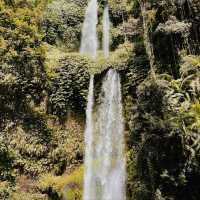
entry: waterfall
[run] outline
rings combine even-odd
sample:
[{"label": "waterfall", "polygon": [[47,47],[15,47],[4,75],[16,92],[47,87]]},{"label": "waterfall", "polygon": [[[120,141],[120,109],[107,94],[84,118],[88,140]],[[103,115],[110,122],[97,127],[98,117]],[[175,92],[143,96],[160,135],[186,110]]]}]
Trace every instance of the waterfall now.
[{"label": "waterfall", "polygon": [[104,56],[107,58],[109,55],[109,34],[110,24],[109,13],[109,9],[107,3],[104,9],[103,20],[103,46]]},{"label": "waterfall", "polygon": [[91,0],[86,10],[85,19],[83,24],[82,33],[81,44],[80,53],[83,54],[89,55],[93,58],[95,59],[96,58],[98,42],[97,44],[97,33],[96,29],[97,21],[97,0]]},{"label": "waterfall", "polygon": [[91,200],[90,196],[92,188],[91,186],[92,184],[92,171],[93,153],[93,119],[92,112],[93,114],[94,95],[94,78],[92,75],[90,78],[89,91],[88,96],[88,100],[86,114],[86,120],[85,139],[85,167],[84,186],[84,200]]},{"label": "waterfall", "polygon": [[[94,87],[94,77],[92,76],[91,75],[90,80],[88,98],[87,108],[86,113],[86,119],[85,140],[85,158],[84,162],[85,167],[84,182],[84,190],[83,199],[86,200],[91,200],[91,193],[92,187],[91,189],[92,181],[92,176],[93,148],[92,150],[93,144],[93,118],[92,113],[93,115]],[[80,53],[89,55],[94,59],[96,58],[97,52],[97,34],[96,30],[97,20],[97,0],[91,0],[86,10],[85,19],[83,24],[82,33],[81,44]]]},{"label": "waterfall", "polygon": [[[126,175],[125,171],[124,142],[124,133],[122,109],[122,102],[120,78],[118,73],[114,70],[110,69],[107,73],[103,81],[102,87],[99,99],[100,100],[100,104],[96,106],[95,112],[93,112],[94,102],[94,76],[91,76],[90,80],[86,116],[85,143],[85,158],[84,162],[85,167],[83,200],[126,200],[125,187],[125,179]],[[97,53],[97,36],[96,32],[97,16],[97,0],[91,0],[86,11],[86,15],[82,31],[82,36],[80,53],[91,55],[95,60]],[[105,57],[109,57],[109,26],[110,26],[108,5],[106,5],[104,10],[103,23],[103,48]]]},{"label": "waterfall", "polygon": [[93,88],[93,81],[90,82],[90,86],[88,99],[87,118],[87,125],[85,135],[86,148],[85,163],[86,173],[85,171],[84,188],[84,200],[126,200],[125,189],[125,158],[123,153],[124,151],[124,130],[123,123],[122,106],[121,87],[119,74],[114,70],[110,69],[105,77],[103,81],[102,88],[100,95],[100,104],[97,109],[94,118],[92,118],[93,94],[92,90]]},{"label": "waterfall", "polygon": [[96,191],[96,196],[99,197],[99,200],[125,200],[125,159],[123,154],[124,148],[124,129],[123,125],[122,104],[121,87],[119,74],[114,70],[110,69],[107,74],[103,82],[100,100],[101,103],[98,109],[97,114],[96,132],[95,157],[95,183],[93,187]]}]

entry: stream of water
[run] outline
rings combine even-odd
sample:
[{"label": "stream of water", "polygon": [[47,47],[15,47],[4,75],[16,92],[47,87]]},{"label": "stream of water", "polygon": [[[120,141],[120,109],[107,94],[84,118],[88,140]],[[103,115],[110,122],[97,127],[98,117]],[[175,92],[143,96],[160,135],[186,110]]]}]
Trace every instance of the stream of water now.
[{"label": "stream of water", "polygon": [[96,58],[97,54],[97,49],[98,45],[97,38],[97,33],[96,29],[97,21],[97,0],[91,0],[89,3],[87,8],[83,25],[82,32],[81,44],[80,53],[83,54],[90,56],[94,59]]},{"label": "stream of water", "polygon": [[[122,108],[122,100],[120,76],[116,70],[110,69],[107,73],[103,80],[101,91],[99,95],[99,105],[94,105],[94,75],[90,77],[88,100],[86,114],[85,145],[85,158],[84,163],[85,167],[83,200],[126,200],[125,187],[126,169],[125,165],[124,146],[124,132]],[[82,32],[83,33],[80,53],[89,55],[96,59],[97,41],[96,37],[97,7],[97,0],[91,0],[86,11],[86,17],[84,23]],[[105,58],[109,57],[109,28],[110,24],[109,17],[109,10],[107,4],[104,9],[103,24],[103,47]],[[95,113],[93,107],[96,106]]]},{"label": "stream of water", "polygon": [[93,134],[93,113],[94,95],[94,77],[92,76],[91,75],[90,80],[89,88],[88,99],[86,114],[86,120],[85,139],[85,167],[84,186],[84,195],[83,199],[86,200],[92,200],[91,197],[92,185],[93,171],[92,167],[93,159],[93,139],[94,141]]},{"label": "stream of water", "polygon": [[121,87],[119,74],[114,70],[110,69],[107,73],[103,80],[102,90],[100,94],[100,101],[101,103],[98,108],[96,116],[96,133],[94,145],[94,168],[93,166],[94,174],[94,186],[93,184],[94,192],[98,200],[125,200],[125,158],[123,153],[124,151],[124,131],[122,109],[122,104]]}]

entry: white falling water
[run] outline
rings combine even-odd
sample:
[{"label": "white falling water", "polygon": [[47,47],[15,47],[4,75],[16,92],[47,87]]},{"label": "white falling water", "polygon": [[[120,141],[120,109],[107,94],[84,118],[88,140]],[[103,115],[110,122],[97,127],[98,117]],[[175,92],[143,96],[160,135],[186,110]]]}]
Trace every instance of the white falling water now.
[{"label": "white falling water", "polygon": [[[92,184],[93,172],[92,168],[93,158],[93,118],[92,113],[93,115],[94,87],[94,77],[92,76],[91,75],[89,87],[88,100],[86,114],[86,120],[85,141],[85,167],[84,186],[84,190],[83,199],[86,200],[92,200],[91,196]],[[82,33],[81,44],[80,53],[82,54],[86,54],[90,56],[94,59],[96,58],[97,52],[97,34],[96,30],[97,20],[97,0],[91,0],[86,10],[85,19],[83,24]]]},{"label": "white falling water", "polygon": [[[124,133],[122,110],[122,106],[121,87],[119,74],[114,70],[110,69],[103,81],[101,94],[100,95],[100,104],[96,110],[95,115],[93,114],[94,100],[94,78],[92,75],[90,79],[86,117],[85,144],[85,166],[84,187],[83,200],[126,200],[125,187],[125,179],[126,175],[125,168],[125,158],[123,154],[124,148],[124,138],[123,131]],[[91,56],[95,59],[97,54],[97,36],[96,32],[97,16],[97,0],[91,0],[88,6],[82,32],[82,39],[80,52],[83,54],[87,54]],[[105,57],[109,57],[109,28],[110,24],[109,19],[108,6],[106,6],[104,11],[103,24],[103,48]]]},{"label": "white falling water", "polygon": [[83,199],[86,200],[92,200],[90,197],[91,192],[92,188],[91,186],[92,184],[93,172],[92,168],[93,156],[93,118],[92,113],[93,115],[94,94],[94,77],[92,76],[91,75],[89,87],[88,100],[86,114],[86,120],[85,139],[85,167],[84,186],[84,190]]},{"label": "white falling water", "polygon": [[107,58],[109,55],[109,36],[110,26],[109,11],[108,5],[106,5],[104,9],[103,20],[103,46],[104,56]]},{"label": "white falling water", "polygon": [[100,105],[97,112],[96,135],[95,153],[94,158],[95,156],[95,181],[94,188],[96,193],[97,199],[102,200],[125,200],[125,158],[123,153],[124,151],[124,130],[123,123],[122,106],[121,87],[119,74],[114,70],[110,69],[107,74],[103,82],[101,94]]},{"label": "white falling water", "polygon": [[85,135],[86,143],[86,147],[85,164],[86,170],[85,174],[84,195],[84,200],[126,200],[125,187],[125,158],[123,153],[124,151],[124,144],[122,106],[121,88],[119,75],[116,71],[111,69],[108,72],[103,82],[99,105],[95,115],[96,117],[92,120],[92,115],[91,106],[93,106],[92,100],[93,98],[92,86],[90,84],[90,89],[88,101],[88,105],[87,114],[87,126]]},{"label": "white falling water", "polygon": [[91,56],[92,58],[96,58],[97,52],[97,48],[98,44],[97,39],[97,33],[96,29],[97,21],[97,0],[90,0],[90,1],[86,10],[85,19],[83,25],[82,32],[81,45],[80,52],[81,54],[85,54]]}]

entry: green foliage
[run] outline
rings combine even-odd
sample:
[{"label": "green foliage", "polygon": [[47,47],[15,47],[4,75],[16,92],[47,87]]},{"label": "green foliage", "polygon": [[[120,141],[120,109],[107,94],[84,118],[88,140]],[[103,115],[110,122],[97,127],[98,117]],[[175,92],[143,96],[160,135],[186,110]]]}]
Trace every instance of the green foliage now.
[{"label": "green foliage", "polygon": [[6,7],[2,5],[0,9],[1,14],[0,21],[0,25],[1,39],[0,37],[1,46],[0,57],[1,55],[0,66],[1,75],[0,90],[2,95],[0,99],[1,109],[3,114],[21,111],[27,108],[24,104],[26,104],[27,98],[28,96],[32,98],[37,103],[41,98],[42,92],[45,86],[45,82],[44,59],[44,49],[41,41],[41,37],[38,33],[37,23],[37,19],[35,15],[34,9],[28,8],[23,9],[19,7],[15,7],[15,9],[11,7]]},{"label": "green foliage", "polygon": [[1,182],[0,180],[0,198],[1,200],[5,200],[8,199],[9,196],[13,191],[12,185],[8,182],[6,181]]},{"label": "green foliage", "polygon": [[81,30],[81,26],[84,16],[84,10],[85,2],[73,1],[68,0],[66,1],[64,0],[60,1],[56,0],[58,1],[54,1],[47,6],[46,12],[44,16],[43,26],[43,30],[45,34],[45,41],[46,41],[50,44],[56,44],[63,45],[69,49],[67,50],[76,50],[79,48],[80,34]]},{"label": "green foliage", "polygon": [[9,137],[10,143],[8,144],[10,149],[11,147],[14,151],[14,166],[19,174],[24,174],[29,175],[33,177],[49,169],[49,164],[50,160],[48,159],[48,155],[51,150],[51,132],[47,127],[46,123],[42,117],[36,116],[26,116],[21,123],[19,121],[16,125],[14,124],[7,132],[7,137]]},{"label": "green foliage", "polygon": [[[137,167],[140,181],[150,192],[147,199],[166,199],[170,198],[175,199],[187,199],[191,197],[195,199],[199,199],[198,189],[199,191],[199,186],[195,184],[195,179],[190,177],[199,177],[199,139],[198,132],[199,134],[199,95],[198,90],[193,90],[190,83],[198,78],[198,58],[192,57],[186,57],[181,68],[182,79],[176,80],[169,76],[168,75],[156,76],[156,79],[146,79],[138,88],[137,96],[138,100],[137,113],[135,119],[134,133],[142,136],[140,142],[141,142],[140,149],[138,156]],[[190,190],[187,188],[193,188]]]},{"label": "green foliage", "polygon": [[82,123],[82,119],[78,120],[71,115],[70,119],[68,119],[65,123],[64,127],[55,126],[55,121],[54,123],[50,123],[54,133],[52,140],[52,150],[48,157],[49,157],[51,161],[50,165],[52,168],[52,170],[55,174],[60,175],[64,173],[66,169],[71,168],[78,165],[83,162],[83,151],[84,153],[83,144],[83,136],[84,128]]},{"label": "green foliage", "polygon": [[87,92],[88,88],[89,76],[88,69],[89,67],[88,60],[80,57],[75,54],[70,54],[72,55],[67,56],[59,62],[60,67],[58,68],[57,69],[56,73],[57,71],[58,76],[53,79],[50,93],[49,102],[49,108],[51,113],[56,115],[60,117],[65,117],[68,112],[74,111],[80,113],[84,113],[84,111],[86,104]]},{"label": "green foliage", "polygon": [[56,77],[57,73],[56,75],[56,70],[59,66],[59,60],[60,60],[66,56],[66,52],[63,52],[63,50],[55,47],[56,46],[53,46],[47,45],[47,49],[45,63],[45,69],[49,80],[51,80],[51,79]]},{"label": "green foliage", "polygon": [[36,193],[31,194],[33,193],[22,192],[18,193],[17,192],[13,193],[9,199],[10,200],[48,200],[47,196],[44,195],[39,193],[37,194],[38,193],[34,194]]},{"label": "green foliage", "polygon": [[46,194],[41,194],[41,193],[37,187],[36,185],[37,185],[35,181],[32,180],[25,176],[21,176],[17,178],[17,182],[15,187],[14,189],[10,195],[8,199],[11,200],[46,200],[48,199]]},{"label": "green foliage", "polygon": [[127,20],[130,15],[133,11],[132,9],[134,4],[134,1],[128,0],[120,1],[117,3],[113,0],[109,0],[108,2],[110,9],[111,20],[115,26],[116,25],[121,23],[125,20]]},{"label": "green foliage", "polygon": [[[174,32],[180,32],[178,25],[184,25],[185,23],[171,20],[171,15],[175,15],[180,20],[185,19],[193,22],[196,6],[193,15],[188,18],[189,11],[180,14],[174,1],[147,1],[147,15],[149,28],[154,31],[160,22],[163,35],[158,35],[156,44],[152,34],[150,39],[153,44],[156,62],[160,64],[157,72],[165,72],[169,74],[156,74],[154,78],[149,75],[149,61],[143,43],[143,35],[140,6],[145,1],[131,0],[116,1],[109,0],[109,5],[111,24],[111,49],[116,51],[111,52],[109,58],[105,59],[101,51],[96,62],[75,53],[65,53],[78,50],[80,43],[80,34],[87,1],[75,0],[43,0],[0,0],[0,144],[0,199],[21,200],[46,200],[48,193],[48,198],[57,199],[81,199],[83,182],[83,167],[77,168],[83,161],[83,147],[84,117],[89,79],[89,74],[98,73],[95,77],[95,93],[98,93],[102,78],[108,68],[114,68],[118,70],[121,76],[127,137],[127,199],[154,200],[161,200],[168,199],[179,200],[200,199],[199,194],[200,188],[198,182],[200,175],[200,107],[199,72],[200,60],[199,56],[190,55],[186,56],[181,55],[178,50],[182,48],[185,41],[177,39],[170,44],[171,35],[164,31],[168,28],[173,28]],[[100,41],[102,37],[102,14],[105,1],[99,0],[99,23],[97,28]],[[41,177],[38,185],[31,179]],[[161,56],[164,56],[166,62],[161,63]],[[18,177],[25,174],[28,178]],[[173,44],[179,48],[175,50]],[[184,9],[188,6],[184,3]],[[191,33],[191,37],[197,34]],[[44,46],[44,42],[50,43]],[[174,79],[172,75],[179,79]]]},{"label": "green foliage", "polygon": [[192,94],[193,96],[198,98],[200,95],[200,89],[199,85],[200,79],[199,81],[200,73],[200,56],[186,56],[183,58],[183,62],[181,66],[180,71],[182,78],[182,82],[181,87],[187,91],[188,92]]},{"label": "green foliage", "polygon": [[126,154],[127,170],[127,194],[128,200],[131,200],[136,199],[136,196],[138,188],[139,185],[137,181],[138,181],[136,165],[137,162],[135,161],[137,160],[136,157],[136,152],[134,152],[134,149],[130,149]]},{"label": "green foliage", "polygon": [[0,181],[7,181],[5,180],[13,181],[12,170],[13,165],[12,158],[12,154],[9,148],[7,147],[3,137],[1,135],[0,137],[0,144],[1,142],[0,151]]},{"label": "green foliage", "polygon": [[124,43],[123,45],[119,45],[119,46],[114,52],[110,52],[109,58],[105,58],[103,52],[98,52],[98,57],[96,61],[91,63],[89,67],[90,73],[94,73],[93,74],[97,73],[97,74],[109,68],[113,68],[117,70],[121,70],[125,68],[127,68],[127,66],[129,59],[130,55],[132,55],[133,47],[134,46],[130,43]]},{"label": "green foliage", "polygon": [[[63,174],[67,167],[71,166],[76,165],[82,162],[83,156],[83,129],[82,125],[79,121],[75,120],[68,120],[63,126],[59,125],[58,120],[54,118],[50,118],[45,121],[44,118],[37,116],[30,116],[15,124],[13,123],[4,135],[4,141],[6,137],[8,141],[6,145],[8,150],[12,150],[12,158],[8,157],[8,155],[3,152],[2,157],[2,163],[0,163],[1,170],[2,174],[2,180],[13,180],[13,175],[17,174],[20,175],[24,174],[33,178],[37,178],[37,176],[50,170],[57,174]],[[16,173],[12,174],[13,170]]]},{"label": "green foliage", "polygon": [[15,176],[13,168],[13,156],[11,151],[12,150],[8,148],[6,143],[5,142],[5,137],[4,139],[1,135],[0,138],[0,175],[0,199],[4,200],[8,198],[13,189],[12,188],[15,181]]},{"label": "green foliage", "polygon": [[[110,44],[111,50],[114,50],[124,43],[132,42],[141,37],[142,33],[141,25],[139,25],[139,20],[133,17],[134,13],[139,11],[138,7],[136,6],[136,2],[131,0],[127,0],[119,1],[116,4],[116,1],[110,0],[108,2],[109,6],[110,22],[111,20],[110,35],[111,35]],[[100,24],[99,23],[98,30],[100,29],[99,33],[98,35],[102,36],[102,25]],[[101,9],[100,11],[100,17],[102,14]],[[103,11],[103,6],[102,9]]]},{"label": "green foliage", "polygon": [[[138,100],[139,98],[141,108],[144,109],[145,112],[153,115],[156,116],[162,117],[164,114],[164,109],[163,111],[165,101],[164,103],[163,97],[166,95],[166,91],[168,83],[165,81],[160,80],[152,81],[148,81],[148,80],[144,82],[138,87]],[[148,106],[151,105],[151,107]]]},{"label": "green foliage", "polygon": [[44,191],[48,191],[48,188],[50,188],[58,194],[60,198],[63,198],[71,200],[82,199],[83,179],[83,173],[84,171],[82,166],[67,175],[59,176],[54,176],[50,174],[45,175],[40,178],[39,183],[39,187]]},{"label": "green foliage", "polygon": [[[34,160],[34,156],[41,156],[41,147],[38,143],[42,143],[44,138],[40,138],[41,140],[31,141],[29,131],[31,124],[27,125],[26,120],[30,117],[29,112],[32,113],[33,105],[39,104],[43,96],[43,91],[45,87],[46,78],[46,74],[44,70],[44,64],[45,50],[43,46],[41,34],[39,34],[38,23],[40,17],[39,13],[35,13],[37,8],[29,1],[4,1],[0,0],[0,50],[0,75],[1,79],[0,84],[0,126],[1,142],[0,151],[1,156],[0,167],[1,171],[0,175],[1,187],[1,199],[7,199],[13,191],[14,187],[16,174],[25,173],[35,174],[38,169],[38,166]],[[34,126],[39,123],[35,122],[33,129],[37,135],[37,131],[41,131],[41,136],[43,127],[42,123],[39,124],[40,128]],[[27,130],[27,136],[23,131]],[[30,143],[30,147],[27,143],[27,139]],[[7,186],[2,186],[5,182]]]}]

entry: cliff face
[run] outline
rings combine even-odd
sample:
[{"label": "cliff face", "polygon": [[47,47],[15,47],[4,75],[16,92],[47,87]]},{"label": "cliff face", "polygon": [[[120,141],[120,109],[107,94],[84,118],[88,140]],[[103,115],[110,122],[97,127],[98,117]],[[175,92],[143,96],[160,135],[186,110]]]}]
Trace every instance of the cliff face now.
[{"label": "cliff face", "polygon": [[[199,33],[199,21],[197,11],[199,8],[199,3],[195,1],[143,1],[141,4],[142,17],[143,16],[145,43],[148,55],[151,62],[151,66],[155,73],[151,74],[144,82],[137,87],[137,104],[135,112],[133,134],[137,135],[139,139],[139,146],[137,156],[138,179],[140,187],[136,188],[136,198],[149,199],[199,199],[199,186],[196,182],[194,177],[199,177],[199,149],[194,146],[192,141],[198,141],[199,125],[198,124],[199,116],[195,119],[194,115],[199,115],[199,111],[194,111],[192,107],[198,107],[199,103],[199,68],[197,67],[199,58]],[[190,66],[195,70],[192,73]],[[196,87],[192,87],[193,83],[195,83]],[[192,122],[188,119],[192,116]],[[192,63],[195,59],[196,64]],[[190,80],[189,76],[193,76]],[[194,153],[192,156],[191,151]]]},{"label": "cliff face", "polygon": [[[155,56],[155,61],[163,68],[164,68],[162,72],[168,68],[168,72],[177,77],[178,73],[174,66],[178,64],[180,57],[180,51],[185,50],[189,54],[199,54],[199,44],[200,40],[199,33],[200,28],[199,25],[199,11],[200,7],[199,2],[195,1],[177,1],[151,1],[142,4],[142,7],[146,7],[146,11],[149,16],[149,22],[150,31],[150,39],[153,46],[153,52]],[[148,15],[147,18],[148,21]]]},{"label": "cliff face", "polygon": [[[108,68],[114,68],[118,70],[121,76],[125,121],[127,169],[127,199],[134,200],[165,200],[199,200],[200,185],[198,181],[200,177],[200,150],[199,146],[200,114],[199,106],[200,102],[200,48],[200,4],[198,0],[141,1],[131,0],[115,1],[109,0],[112,38],[110,59],[105,60],[100,52],[96,63],[85,57],[81,57],[78,53],[80,42],[81,25],[83,21],[86,1],[73,0],[51,1],[6,1],[0,0],[0,57],[0,106],[0,199],[26,200],[28,195],[29,200],[60,199],[70,195],[70,199],[81,199],[82,192],[83,170],[82,166],[84,150],[83,139],[86,99],[88,90],[89,74],[95,72],[95,89],[96,103],[98,103],[98,95],[101,85],[101,81]],[[97,26],[99,42],[102,38],[102,18],[104,1],[99,1],[99,22]]]}]

